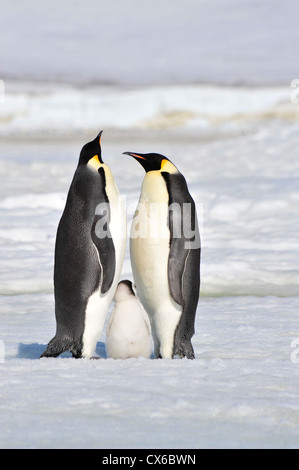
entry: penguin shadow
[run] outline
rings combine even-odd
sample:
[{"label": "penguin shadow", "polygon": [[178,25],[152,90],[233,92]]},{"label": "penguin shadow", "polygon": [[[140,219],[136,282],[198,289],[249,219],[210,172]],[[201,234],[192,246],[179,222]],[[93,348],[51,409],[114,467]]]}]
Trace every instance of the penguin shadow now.
[{"label": "penguin shadow", "polygon": [[[30,360],[40,359],[41,354],[46,350],[47,344],[43,344],[37,343],[28,344],[20,343],[18,346],[18,352],[16,357],[20,359],[32,359]],[[98,342],[96,348],[96,359],[107,359],[106,351],[105,342]],[[58,357],[63,358],[69,358],[73,359],[73,355],[69,352],[65,352]]]}]

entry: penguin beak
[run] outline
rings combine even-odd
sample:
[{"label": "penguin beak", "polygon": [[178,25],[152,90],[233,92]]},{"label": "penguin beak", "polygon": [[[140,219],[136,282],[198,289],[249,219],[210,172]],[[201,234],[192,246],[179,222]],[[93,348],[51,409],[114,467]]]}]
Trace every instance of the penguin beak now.
[{"label": "penguin beak", "polygon": [[103,131],[104,130],[101,130],[98,135],[97,137],[99,140],[99,145],[101,145],[101,138]]},{"label": "penguin beak", "polygon": [[147,157],[149,156],[146,154],[138,154],[130,152],[124,152],[123,154],[131,156],[137,160],[139,164],[143,167],[146,172],[149,171],[151,166]]},{"label": "penguin beak", "polygon": [[98,135],[97,137],[99,146],[98,158],[99,158],[100,163],[103,163],[102,157],[101,144],[101,138],[103,131],[104,130],[101,130]]},{"label": "penguin beak", "polygon": [[128,152],[123,152],[123,154],[131,156],[135,158],[140,159],[146,160],[146,158],[145,157],[134,153]]}]

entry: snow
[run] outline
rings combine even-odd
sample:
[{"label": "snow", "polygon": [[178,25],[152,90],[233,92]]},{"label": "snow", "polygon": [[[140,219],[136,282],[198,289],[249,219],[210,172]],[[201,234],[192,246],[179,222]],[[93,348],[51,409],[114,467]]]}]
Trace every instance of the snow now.
[{"label": "snow", "polygon": [[[1,316],[0,334],[2,349],[0,396],[1,448],[208,448],[297,447],[299,435],[298,364],[296,360],[299,331],[298,210],[298,181],[299,177],[297,124],[280,118],[264,120],[254,129],[218,133],[218,124],[214,124],[215,138],[211,140],[209,128],[205,138],[184,128],[165,131],[145,129],[140,133],[133,129],[103,132],[103,157],[113,170],[119,189],[126,198],[129,223],[137,202],[143,174],[134,161],[122,155],[123,150],[158,150],[173,159],[185,175],[198,206],[202,239],[202,285],[194,338],[195,360],[106,359],[104,331],[97,348],[99,360],[73,360],[68,354],[56,359],[38,359],[55,330],[52,276],[55,233],[79,152],[86,139],[83,129],[77,139],[14,139],[7,137],[2,139],[0,210],[1,227],[0,234],[1,266],[0,270]],[[132,278],[128,250],[121,278]]]},{"label": "snow", "polygon": [[[196,449],[201,448],[298,448],[299,436],[299,265],[299,186],[298,131],[299,109],[297,88],[291,87],[297,72],[297,4],[294,0],[258,2],[254,0],[200,2],[196,0],[164,2],[158,17],[150,2],[110,2],[91,2],[88,11],[83,3],[64,2],[64,9],[31,0],[25,4],[18,0],[7,5],[0,20],[1,43],[11,46],[1,48],[0,123],[0,448]],[[102,156],[111,169],[127,205],[128,230],[138,199],[144,170],[133,160],[121,154],[125,151],[156,152],[169,156],[185,176],[198,209],[202,242],[201,293],[193,342],[196,360],[112,359],[105,357],[105,329],[97,345],[98,360],[75,360],[67,353],[56,359],[38,359],[55,332],[53,285],[53,264],[56,230],[82,145],[103,129]],[[128,247],[121,278],[132,279]]]},{"label": "snow", "polygon": [[[251,297],[205,298],[201,300],[194,344],[198,356],[194,361],[137,359],[119,360],[107,359],[97,360],[75,360],[68,358],[38,360],[52,328],[52,295],[35,295],[28,294],[4,299],[13,311],[1,313],[2,325],[6,332],[6,361],[1,366],[1,448],[99,448],[103,449],[140,448],[208,448],[297,447],[299,435],[298,366],[290,361],[290,341],[298,332],[298,318],[293,314],[298,310],[299,298]],[[97,352],[104,356],[104,343],[100,341]]]},{"label": "snow", "polygon": [[83,130],[96,132],[99,127],[121,130],[136,129],[167,129],[182,126],[190,130],[205,131],[216,122],[222,124],[220,130],[230,127],[232,131],[240,122],[248,128],[254,119],[266,117],[272,114],[298,118],[298,110],[290,101],[291,92],[290,83],[282,86],[253,88],[249,87],[221,87],[214,85],[175,85],[137,86],[133,88],[126,86],[91,86],[84,88],[67,85],[56,87],[50,84],[26,83],[21,88],[17,82],[7,82],[5,89],[5,106],[0,107],[0,135],[23,135],[60,134],[64,136],[72,136]]}]

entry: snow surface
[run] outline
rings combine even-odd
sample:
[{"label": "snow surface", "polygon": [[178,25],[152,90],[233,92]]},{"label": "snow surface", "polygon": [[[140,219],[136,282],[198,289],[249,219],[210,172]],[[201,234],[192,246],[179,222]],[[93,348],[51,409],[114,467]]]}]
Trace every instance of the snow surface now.
[{"label": "snow surface", "polygon": [[[149,0],[104,1],[76,2],[72,0],[45,2],[16,0],[5,4],[0,18],[1,66],[0,100],[0,448],[99,448],[104,449],[299,448],[299,240],[298,84],[290,87],[298,71],[298,2],[294,0],[224,0],[165,0],[159,3],[159,15]],[[144,170],[122,151],[158,152],[170,157],[186,177],[198,209],[202,241],[202,283],[194,340],[196,360],[106,359],[104,331],[96,349],[100,360],[73,360],[68,353],[56,359],[37,359],[55,332],[53,288],[53,260],[56,229],[82,145],[103,129],[103,158],[110,165],[127,207],[128,229],[139,195]],[[132,279],[128,249],[121,278]]]},{"label": "snow surface", "polygon": [[[0,417],[0,448],[206,448],[299,447],[299,380],[297,356],[299,341],[299,272],[298,268],[299,194],[299,174],[297,118],[283,115],[279,101],[270,112],[252,119],[251,110],[238,121],[228,111],[225,122],[216,120],[202,127],[190,128],[187,123],[171,124],[158,130],[144,126],[104,130],[102,141],[103,157],[113,170],[119,189],[126,198],[129,223],[138,199],[143,171],[134,161],[123,155],[123,151],[158,151],[173,159],[185,176],[198,207],[202,239],[202,286],[194,339],[195,361],[177,360],[130,359],[124,361],[105,358],[105,331],[97,344],[98,360],[74,360],[68,354],[56,359],[38,359],[55,330],[52,276],[55,233],[81,146],[95,135],[83,122],[76,136],[65,138],[55,137],[54,131],[39,136],[23,137],[21,128],[12,139],[9,128],[1,140],[0,233],[0,316],[0,354]],[[127,251],[122,277],[131,279],[130,260]],[[175,99],[170,110],[175,110]],[[240,92],[231,88],[231,94]],[[147,92],[143,98],[147,104]]]}]

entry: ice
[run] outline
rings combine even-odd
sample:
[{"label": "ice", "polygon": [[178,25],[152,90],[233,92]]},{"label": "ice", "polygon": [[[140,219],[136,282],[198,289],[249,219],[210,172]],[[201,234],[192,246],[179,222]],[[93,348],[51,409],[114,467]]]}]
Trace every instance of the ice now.
[{"label": "ice", "polygon": [[[210,2],[169,0],[159,3],[159,15],[151,2],[114,2],[90,1],[88,7],[82,2],[43,2],[15,0],[1,10],[0,146],[0,448],[196,449],[201,448],[298,448],[299,436],[299,265],[299,187],[298,130],[299,110],[296,80],[298,57],[298,5],[296,1],[214,0]],[[104,330],[97,345],[98,360],[75,360],[67,353],[56,359],[38,359],[55,332],[53,284],[53,265],[56,230],[82,145],[103,129],[103,158],[112,170],[127,207],[128,229],[139,197],[144,170],[121,152],[129,151],[162,153],[174,161],[186,178],[198,209],[202,243],[201,292],[193,341],[196,357],[194,361],[141,359],[115,360],[106,358]],[[121,279],[132,279],[129,253],[127,248]]]},{"label": "ice", "polygon": [[214,124],[218,124],[218,132],[226,130],[232,132],[242,126],[246,129],[256,124],[256,120],[262,120],[272,116],[287,118],[293,120],[298,118],[298,109],[290,101],[291,92],[290,82],[282,86],[257,88],[247,87],[221,87],[214,85],[180,85],[164,86],[114,87],[96,85],[85,88],[67,85],[53,88],[53,85],[41,85],[37,83],[26,83],[22,89],[13,82],[7,82],[5,96],[5,103],[0,108],[0,135],[43,135],[60,134],[66,136],[72,136],[84,131],[95,132],[100,128],[125,130],[132,129],[142,130],[153,129],[188,129],[195,132],[208,130]]},{"label": "ice", "polygon": [[[142,359],[119,361],[105,358],[105,330],[97,345],[98,361],[73,360],[68,353],[57,359],[38,359],[55,332],[53,288],[53,258],[56,229],[81,146],[87,139],[83,132],[74,140],[28,140],[2,140],[0,218],[1,222],[0,239],[1,265],[0,269],[1,317],[0,335],[6,356],[0,363],[1,448],[254,448],[298,448],[299,430],[298,371],[297,355],[299,291],[298,250],[298,190],[299,168],[296,149],[298,141],[296,124],[280,119],[266,120],[254,131],[234,136],[227,134],[204,138],[187,132],[169,134],[149,129],[141,133],[105,130],[102,139],[104,159],[111,167],[120,190],[125,197],[129,223],[138,199],[143,173],[134,161],[122,155],[123,150],[158,150],[173,159],[185,176],[199,209],[202,240],[202,286],[194,339],[195,361]],[[128,250],[121,278],[132,278]],[[19,183],[12,186],[12,177]]]},{"label": "ice", "polygon": [[6,361],[1,365],[1,447],[6,448],[182,448],[188,449],[217,447],[224,448],[297,447],[299,434],[298,375],[297,366],[290,361],[290,341],[298,332],[298,318],[293,314],[298,308],[298,298],[248,297],[205,298],[201,300],[194,343],[197,354],[195,361],[138,359],[120,360],[106,359],[103,342],[98,343],[98,352],[105,358],[95,361],[64,358],[38,360],[52,328],[52,296],[43,294],[4,298],[5,304],[14,305],[18,313],[8,312],[1,308],[2,325],[6,332]]}]

